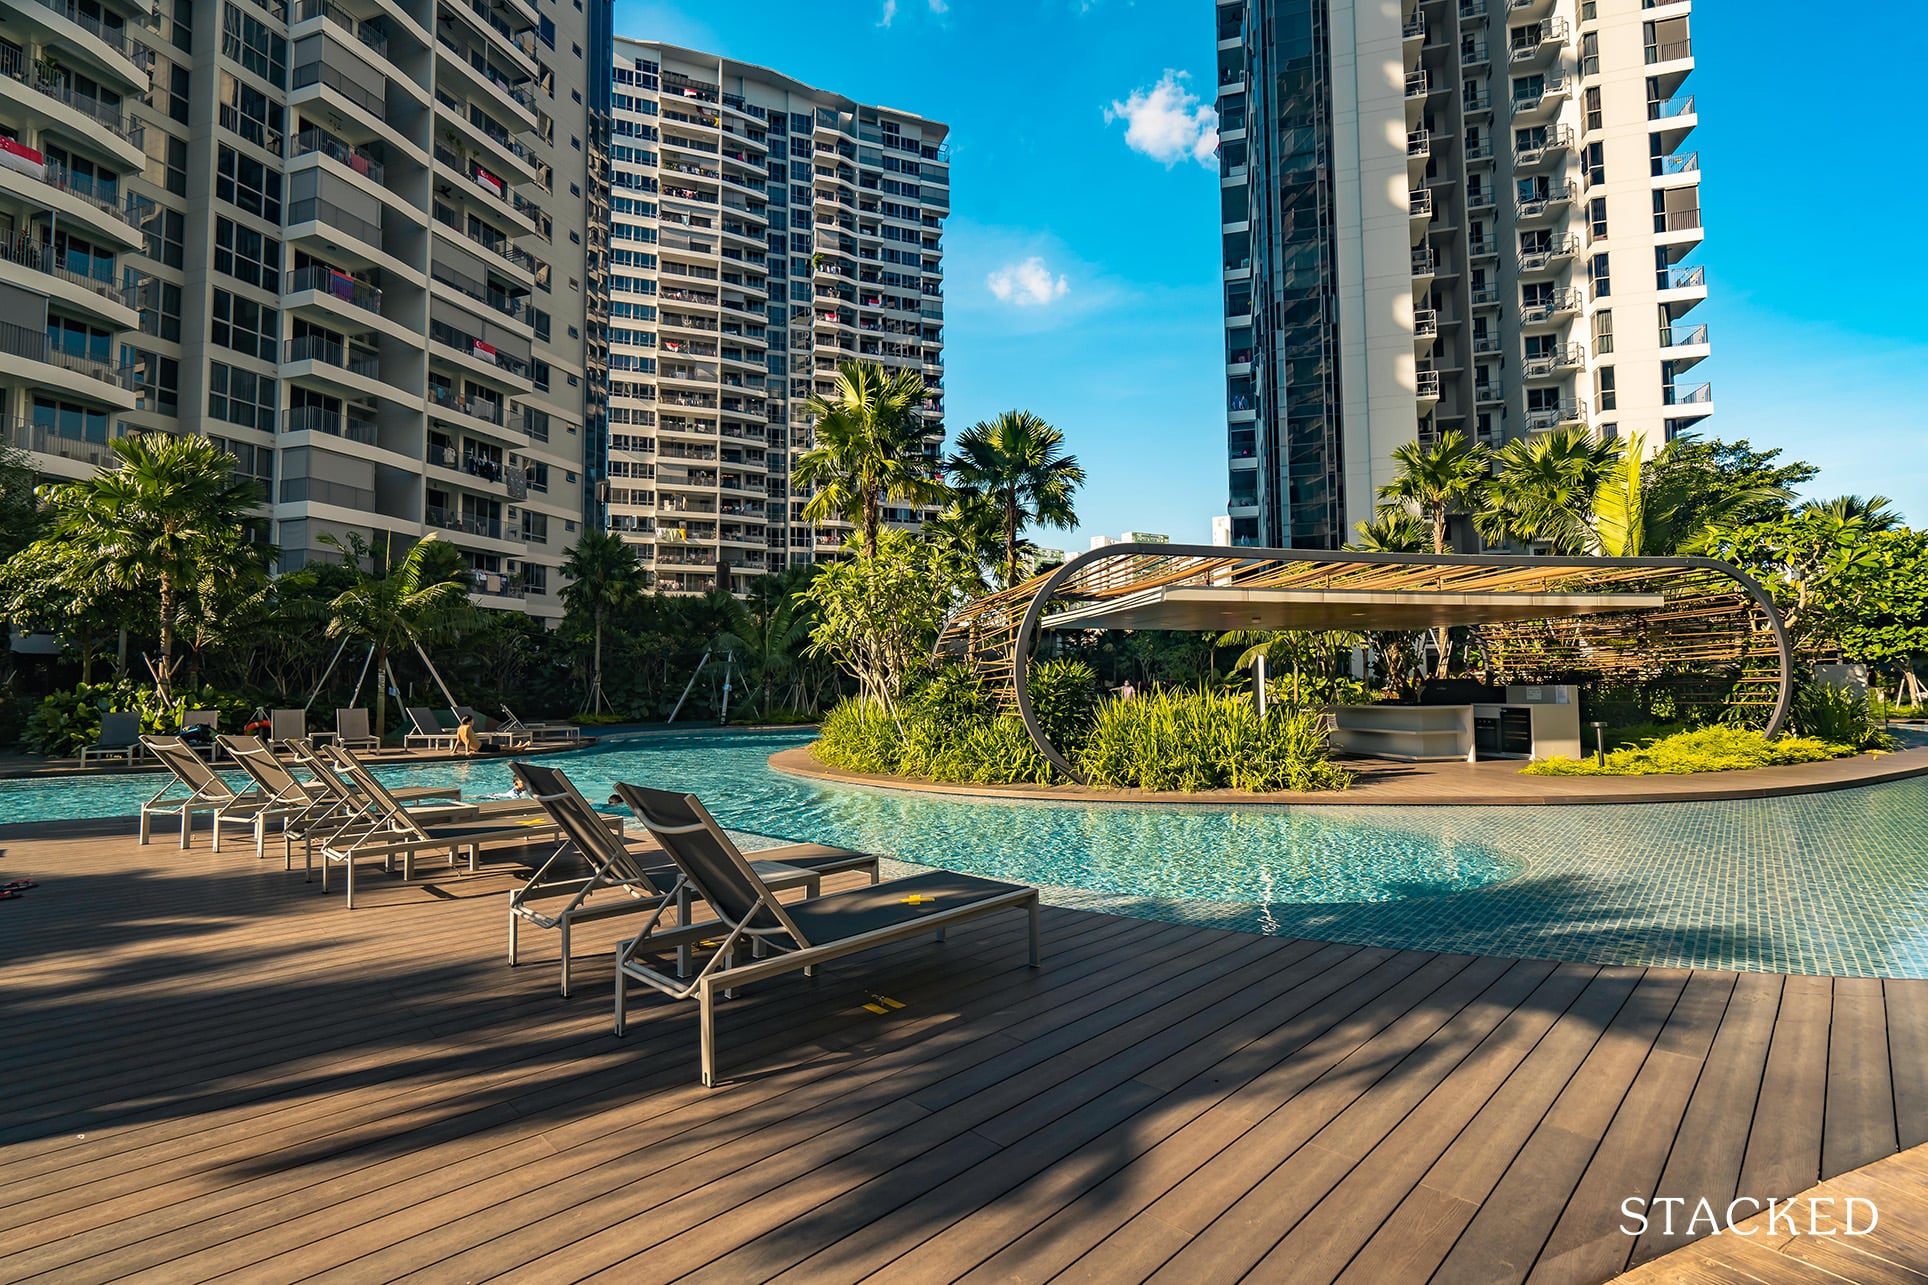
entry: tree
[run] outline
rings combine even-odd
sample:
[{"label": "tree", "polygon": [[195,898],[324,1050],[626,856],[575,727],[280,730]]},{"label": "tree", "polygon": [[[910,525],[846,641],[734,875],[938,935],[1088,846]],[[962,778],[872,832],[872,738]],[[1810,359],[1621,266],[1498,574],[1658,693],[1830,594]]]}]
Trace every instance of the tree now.
[{"label": "tree", "polygon": [[945,620],[972,588],[973,572],[955,552],[903,532],[883,532],[875,555],[823,566],[804,595],[818,615],[811,632],[810,654],[824,656],[842,666],[856,678],[864,695],[893,707],[912,677],[924,670]]},{"label": "tree", "polygon": [[1511,440],[1493,454],[1500,468],[1486,494],[1487,502],[1474,519],[1485,541],[1495,544],[1508,540],[1548,544],[1557,555],[1583,554],[1592,537],[1593,500],[1603,480],[1619,460],[1624,448],[1618,440],[1596,440],[1586,428],[1565,428]]},{"label": "tree", "polygon": [[1839,523],[1857,519],[1866,531],[1893,531],[1902,525],[1902,516],[1890,506],[1894,503],[1888,496],[1876,495],[1865,498],[1853,495],[1842,495],[1827,501],[1808,501],[1797,510],[1801,514],[1819,513],[1827,515]]},{"label": "tree", "polygon": [[566,610],[591,617],[594,635],[592,672],[585,706],[590,713],[611,708],[603,686],[603,636],[607,615],[632,605],[642,593],[647,573],[637,560],[635,549],[618,534],[585,530],[566,555],[561,572],[568,582],[560,591]]},{"label": "tree", "polygon": [[[950,550],[977,570],[979,590],[989,589],[993,570],[1001,570],[1005,553],[1002,516],[996,504],[986,497],[960,492],[932,521],[925,523],[923,537]],[[1031,547],[1029,541],[1019,539],[1020,554]]]},{"label": "tree", "polygon": [[365,540],[353,534],[346,545],[331,534],[320,538],[343,555],[344,564],[356,571],[356,581],[329,602],[331,618],[326,631],[330,638],[354,637],[367,640],[374,648],[373,668],[376,682],[375,736],[384,736],[390,652],[406,647],[419,647],[454,630],[469,610],[467,580],[455,549],[431,534],[413,545],[399,562],[378,570]]},{"label": "tree", "polygon": [[1702,440],[1690,432],[1677,435],[1649,461],[1653,488],[1680,496],[1673,520],[1679,530],[1690,533],[1718,523],[1746,523],[1772,521],[1788,513],[1794,492],[1818,475],[1818,467],[1803,461],[1779,464],[1780,450],[1756,451],[1746,439],[1736,441]]},{"label": "tree", "polygon": [[1478,510],[1489,481],[1488,466],[1490,451],[1482,444],[1469,445],[1461,433],[1450,430],[1440,434],[1436,444],[1429,450],[1416,440],[1395,448],[1391,456],[1398,470],[1392,482],[1379,488],[1378,498],[1430,522],[1432,553],[1448,553],[1447,518],[1456,509]]},{"label": "tree", "polygon": [[46,520],[35,495],[36,476],[26,453],[0,444],[0,561],[7,559],[43,534]]},{"label": "tree", "polygon": [[[1618,463],[1604,476],[1594,496],[1594,548],[1602,555],[1612,557],[1659,556],[1691,548],[1713,525],[1760,520],[1754,516],[1779,504],[1783,513],[1790,494],[1767,484],[1741,484],[1730,479],[1715,485],[1700,468],[1683,468],[1674,457],[1676,442],[1664,448],[1650,460],[1644,459],[1644,439],[1635,434]],[[1711,486],[1711,495],[1696,488]]]},{"label": "tree", "polygon": [[914,505],[941,505],[950,498],[950,489],[932,476],[925,445],[926,431],[916,412],[927,394],[922,379],[913,371],[888,372],[876,362],[844,362],[839,367],[832,396],[812,395],[807,408],[817,419],[814,446],[799,457],[790,477],[795,488],[815,490],[802,512],[806,521],[845,520],[857,526],[862,551],[867,558],[876,556],[885,501]]},{"label": "tree", "polygon": [[246,522],[263,497],[256,481],[237,475],[238,459],[202,437],[151,433],[120,437],[110,444],[119,461],[88,479],[46,487],[43,492],[53,516],[48,552],[75,581],[98,581],[113,589],[153,592],[158,623],[159,659],[153,670],[160,697],[171,701],[177,630],[194,597],[217,585],[226,590],[263,579],[277,552],[268,544],[248,540]]},{"label": "tree", "polygon": [[[786,574],[762,577],[749,605],[733,603],[737,610],[732,625],[716,639],[719,645],[728,648],[745,680],[746,695],[745,705],[767,716],[778,707],[774,697],[788,683],[799,698],[801,685],[793,682],[815,621],[807,602],[788,588],[798,580]],[[800,698],[793,705],[801,707]]]},{"label": "tree", "polygon": [[1373,519],[1355,524],[1357,539],[1345,547],[1357,551],[1382,552],[1423,552],[1429,540],[1429,532],[1425,523],[1401,507],[1380,510]]},{"label": "tree", "polygon": [[1011,410],[990,421],[981,421],[962,432],[948,466],[956,488],[995,503],[1002,517],[1003,583],[1007,587],[1018,582],[1019,543],[1021,528],[1032,523],[1067,530],[1078,522],[1071,499],[1086,477],[1074,456],[1062,454],[1063,434],[1030,411]]}]

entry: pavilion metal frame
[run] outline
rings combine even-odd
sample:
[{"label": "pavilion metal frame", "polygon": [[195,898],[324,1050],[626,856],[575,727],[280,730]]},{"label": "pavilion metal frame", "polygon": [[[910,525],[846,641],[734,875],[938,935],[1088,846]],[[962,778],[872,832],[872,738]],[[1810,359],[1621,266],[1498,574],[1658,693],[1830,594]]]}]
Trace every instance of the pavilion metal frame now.
[{"label": "pavilion metal frame", "polygon": [[1699,557],[1569,558],[1521,555],[1393,553],[1138,543],[1107,545],[1072,558],[1051,572],[973,601],[952,619],[937,643],[938,654],[959,654],[1020,717],[1030,738],[1047,760],[1075,782],[1083,778],[1043,732],[1029,698],[1030,662],[1040,630],[1053,602],[1098,603],[1180,586],[1469,594],[1638,592],[1647,600],[1659,592],[1663,607],[1474,625],[1489,663],[1506,673],[1575,670],[1650,677],[1665,669],[1725,669],[1758,688],[1773,684],[1767,735],[1781,732],[1792,697],[1793,653],[1781,614],[1761,584],[1732,564]]}]

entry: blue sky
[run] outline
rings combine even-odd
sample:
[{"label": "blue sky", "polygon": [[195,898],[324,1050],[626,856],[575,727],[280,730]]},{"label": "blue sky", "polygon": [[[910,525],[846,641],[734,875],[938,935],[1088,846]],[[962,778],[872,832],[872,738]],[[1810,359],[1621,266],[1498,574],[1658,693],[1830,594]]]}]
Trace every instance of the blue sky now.
[{"label": "blue sky", "polygon": [[[1195,96],[1209,106],[1214,43],[1211,0],[812,0],[808,3],[617,1],[617,34],[682,43],[775,68],[813,85],[946,121],[953,129],[953,208],[946,235],[946,356],[950,431],[1014,406],[1031,409],[1061,428],[1088,472],[1077,533],[1036,532],[1040,544],[1082,549],[1089,535],[1139,528],[1202,541],[1226,494],[1216,255],[1216,172],[1200,162]],[[1706,4],[1696,10],[1697,94],[1710,298],[1695,314],[1709,323],[1715,356],[1693,373],[1713,381],[1717,410],[1705,434],[1775,447],[1823,466],[1816,493],[1889,494],[1917,524],[1928,522],[1928,334],[1917,280],[1928,211],[1928,175],[1912,161],[1913,115],[1903,97],[1917,77],[1906,41],[1804,39],[1813,29],[1793,0],[1760,0],[1752,5]]]}]

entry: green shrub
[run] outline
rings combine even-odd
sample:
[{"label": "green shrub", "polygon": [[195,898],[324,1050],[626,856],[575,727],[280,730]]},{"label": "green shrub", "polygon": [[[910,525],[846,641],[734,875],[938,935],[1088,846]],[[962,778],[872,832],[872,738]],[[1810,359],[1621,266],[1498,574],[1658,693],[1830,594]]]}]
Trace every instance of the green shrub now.
[{"label": "green shrub", "polygon": [[1533,763],[1522,769],[1523,774],[1550,776],[1688,774],[1822,761],[1856,754],[1854,746],[1806,736],[1786,735],[1770,741],[1758,731],[1721,726],[1708,726],[1671,735],[1644,745],[1610,751],[1602,762],[1592,758],[1580,760],[1556,757]]},{"label": "green shrub", "polygon": [[1330,762],[1324,715],[1316,710],[1275,705],[1262,720],[1251,701],[1225,693],[1155,691],[1128,701],[1111,701],[1098,709],[1090,735],[1074,759],[1092,784],[1162,791],[1191,791],[1226,788],[1250,791],[1345,789],[1352,777]]},{"label": "green shrub", "polygon": [[1892,748],[1892,740],[1881,726],[1879,716],[1866,694],[1813,682],[1798,690],[1790,710],[1790,725],[1799,733],[1826,741],[1852,746],[1857,749]]},{"label": "green shrub", "polygon": [[44,698],[28,719],[19,741],[24,750],[51,756],[70,756],[98,741],[103,711],[139,711],[144,735],[170,735],[180,730],[182,714],[189,709],[214,709],[220,712],[219,730],[238,733],[252,715],[253,705],[243,698],[211,687],[177,689],[173,703],[163,702],[154,687],[124,681],[79,685],[71,691],[53,693]]},{"label": "green shrub", "polygon": [[1062,752],[1065,747],[1081,744],[1088,735],[1095,717],[1098,699],[1098,679],[1091,666],[1079,659],[1057,659],[1036,666],[1030,675],[1029,698],[1035,715],[1047,739]]},{"label": "green shrub", "polygon": [[901,754],[901,742],[895,722],[880,704],[858,698],[847,698],[825,714],[817,740],[811,745],[814,755],[827,765],[851,771],[872,774],[895,774]]}]

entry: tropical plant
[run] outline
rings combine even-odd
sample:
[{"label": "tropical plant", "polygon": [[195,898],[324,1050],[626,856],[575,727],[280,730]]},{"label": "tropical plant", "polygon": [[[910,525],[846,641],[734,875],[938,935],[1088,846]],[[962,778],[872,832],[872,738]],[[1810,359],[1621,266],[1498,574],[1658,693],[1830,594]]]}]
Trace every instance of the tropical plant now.
[{"label": "tropical plant", "polygon": [[409,548],[399,562],[379,569],[364,539],[352,534],[346,544],[330,534],[321,537],[356,573],[356,581],[330,601],[327,637],[364,639],[372,645],[376,695],[373,724],[376,737],[384,735],[390,653],[408,646],[425,653],[425,643],[447,636],[463,622],[469,610],[467,581],[457,551],[431,534]]},{"label": "tropical plant", "polygon": [[1548,544],[1556,555],[1583,554],[1592,537],[1592,505],[1601,485],[1625,449],[1619,440],[1596,440],[1586,428],[1565,428],[1511,440],[1493,454],[1500,468],[1486,494],[1486,503],[1475,516],[1475,526],[1490,545],[1512,539],[1526,544]]},{"label": "tropical plant", "polygon": [[186,709],[213,709],[221,715],[221,726],[239,731],[254,707],[244,697],[211,687],[179,687],[171,697],[162,697],[156,688],[126,680],[94,684],[83,682],[71,690],[51,692],[34,707],[19,738],[26,751],[51,756],[70,756],[98,741],[104,711],[122,711],[140,714],[142,734],[169,735],[179,732]]},{"label": "tropical plant", "polygon": [[945,620],[975,585],[973,571],[954,552],[900,531],[883,532],[875,555],[823,566],[804,595],[817,613],[808,654],[826,657],[845,668],[858,681],[862,695],[890,707],[927,668],[929,656]]},{"label": "tropical plant", "polygon": [[1371,520],[1355,524],[1357,539],[1345,547],[1355,551],[1407,553],[1426,551],[1430,533],[1425,522],[1403,508],[1380,509]]},{"label": "tropical plant", "polygon": [[203,437],[148,433],[120,437],[110,444],[118,462],[86,479],[46,487],[43,493],[53,519],[39,562],[59,568],[59,582],[72,588],[95,582],[112,590],[152,592],[158,625],[159,659],[152,667],[158,691],[169,699],[175,668],[177,631],[192,598],[217,586],[231,587],[263,581],[276,554],[271,545],[249,540],[248,519],[262,498],[259,484],[238,474],[238,459]]},{"label": "tropical plant", "polygon": [[[979,569],[979,588],[990,588],[991,578],[988,569],[1000,568],[1005,552],[1002,535],[1002,520],[997,506],[987,497],[959,492],[934,520],[924,524],[922,533],[925,538],[952,551],[971,566]],[[1029,548],[1029,542],[1019,539],[1020,549]]]},{"label": "tropical plant", "polygon": [[1162,791],[1193,791],[1226,788],[1245,791],[1343,790],[1351,776],[1331,763],[1324,715],[1312,708],[1273,707],[1262,719],[1251,699],[1226,693],[1160,690],[1100,705],[1088,739],[1075,749],[1074,761],[1091,784]]},{"label": "tropical plant", "polygon": [[1679,433],[1646,463],[1654,489],[1674,491],[1680,498],[1673,522],[1678,530],[1691,533],[1715,522],[1740,525],[1773,520],[1788,515],[1793,493],[1818,475],[1817,467],[1804,461],[1779,463],[1780,450],[1756,451],[1748,441],[1703,440],[1690,432]]},{"label": "tropical plant", "polygon": [[728,649],[745,681],[746,697],[742,707],[767,716],[780,708],[778,697],[788,687],[798,697],[788,703],[790,708],[800,708],[804,703],[795,681],[814,621],[809,605],[778,582],[780,577],[764,577],[773,583],[766,588],[761,582],[751,606],[738,603],[730,625],[717,638],[717,645]]},{"label": "tropical plant", "polygon": [[0,444],[0,562],[39,538],[46,523],[35,494],[36,476],[29,457],[23,452]]},{"label": "tropical plant", "polygon": [[1489,482],[1488,463],[1491,452],[1482,444],[1471,444],[1455,429],[1442,432],[1430,449],[1417,441],[1401,444],[1391,454],[1397,470],[1392,481],[1379,488],[1378,496],[1390,508],[1399,508],[1430,523],[1431,552],[1448,553],[1447,521],[1450,514],[1460,510],[1479,511]]},{"label": "tropical plant", "polygon": [[1777,503],[1784,506],[1790,497],[1785,489],[1765,484],[1734,485],[1713,498],[1695,492],[1696,472],[1674,466],[1672,443],[1648,461],[1642,436],[1634,434],[1620,460],[1603,476],[1593,498],[1595,552],[1608,557],[1655,556],[1678,552],[1695,544],[1707,530],[1740,514]]},{"label": "tropical plant", "polygon": [[637,559],[635,549],[617,533],[585,530],[566,554],[561,569],[566,582],[560,593],[566,610],[590,617],[593,631],[593,660],[584,706],[587,713],[610,708],[603,686],[603,639],[606,619],[610,613],[630,606],[637,600],[646,585],[647,573]]},{"label": "tropical plant", "polygon": [[1842,495],[1826,501],[1809,501],[1801,506],[1798,512],[1803,515],[1812,513],[1824,515],[1840,525],[1855,521],[1866,531],[1892,531],[1902,525],[1902,516],[1892,506],[1893,502],[1888,496],[1876,495],[1865,498],[1854,495]]},{"label": "tropical plant", "polygon": [[1724,771],[1820,761],[1849,756],[1857,752],[1853,746],[1824,741],[1813,737],[1786,735],[1770,740],[1757,730],[1725,726],[1707,726],[1673,734],[1643,745],[1609,751],[1602,757],[1577,760],[1560,756],[1537,761],[1520,770],[1523,774],[1543,776],[1685,774]]},{"label": "tropical plant", "polygon": [[1076,458],[1062,453],[1063,434],[1030,411],[1012,410],[973,425],[962,432],[947,466],[956,488],[994,503],[1002,518],[1003,582],[1008,587],[1019,579],[1019,538],[1024,527],[1033,524],[1068,530],[1077,524],[1072,498],[1086,477]]},{"label": "tropical plant", "polygon": [[799,457],[790,477],[794,488],[815,491],[802,511],[805,521],[840,519],[855,524],[864,556],[876,557],[885,502],[924,506],[942,505],[950,498],[950,489],[934,477],[925,442],[928,432],[916,413],[927,394],[921,377],[913,371],[888,372],[878,363],[853,361],[840,364],[831,396],[813,395],[807,409],[816,417],[815,444]]},{"label": "tropical plant", "polygon": [[1866,692],[1810,681],[1797,689],[1790,712],[1790,723],[1797,733],[1827,742],[1848,745],[1858,750],[1893,748],[1894,740],[1884,729],[1874,702]]}]

